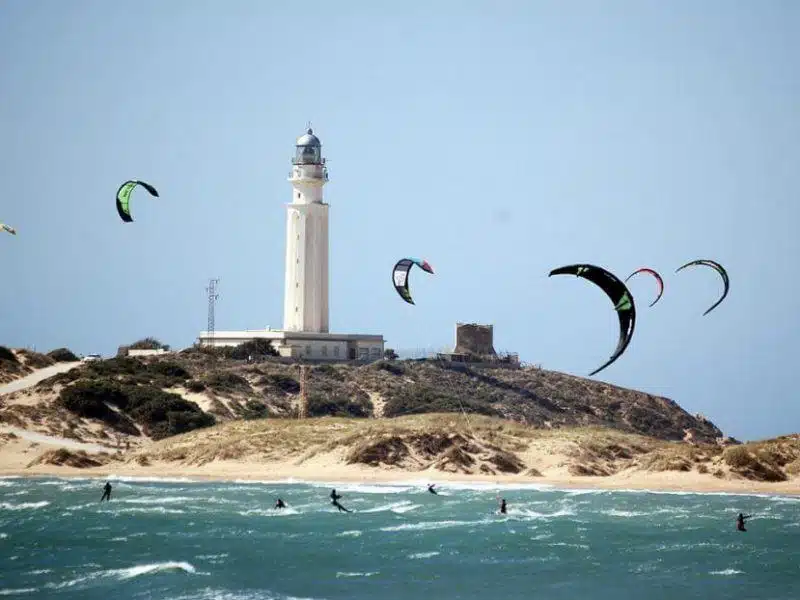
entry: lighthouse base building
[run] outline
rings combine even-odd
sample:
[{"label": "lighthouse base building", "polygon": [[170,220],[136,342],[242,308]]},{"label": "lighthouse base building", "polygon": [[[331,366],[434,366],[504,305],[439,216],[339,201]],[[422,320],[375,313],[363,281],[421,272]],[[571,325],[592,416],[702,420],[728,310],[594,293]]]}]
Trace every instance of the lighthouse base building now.
[{"label": "lighthouse base building", "polygon": [[292,201],[287,206],[284,307],[284,325],[282,330],[265,329],[259,330],[201,332],[198,341],[200,345],[233,346],[256,339],[267,339],[282,357],[324,361],[347,360],[371,361],[383,358],[384,342],[382,335],[329,333],[329,205],[323,201],[323,186],[329,181],[325,158],[321,154],[321,143],[310,128],[296,141],[296,151],[289,180],[292,186]]}]

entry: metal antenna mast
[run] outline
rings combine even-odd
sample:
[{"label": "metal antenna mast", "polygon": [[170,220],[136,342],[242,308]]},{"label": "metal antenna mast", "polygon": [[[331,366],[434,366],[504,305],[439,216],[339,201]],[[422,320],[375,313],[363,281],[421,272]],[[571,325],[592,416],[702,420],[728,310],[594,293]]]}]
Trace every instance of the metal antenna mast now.
[{"label": "metal antenna mast", "polygon": [[215,304],[220,295],[217,292],[217,285],[219,282],[219,278],[213,278],[209,280],[209,284],[206,290],[208,294],[208,317],[207,330],[209,342],[209,345],[214,346],[215,321]]}]

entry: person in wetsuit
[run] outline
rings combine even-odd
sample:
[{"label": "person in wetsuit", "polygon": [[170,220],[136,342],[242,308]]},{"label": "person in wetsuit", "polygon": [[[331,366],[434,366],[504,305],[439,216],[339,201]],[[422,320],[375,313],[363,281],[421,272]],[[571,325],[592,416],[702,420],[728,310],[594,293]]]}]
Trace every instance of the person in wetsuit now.
[{"label": "person in wetsuit", "polygon": [[433,494],[438,496],[438,492],[434,489],[435,483],[434,485],[433,483],[428,485],[428,491]]},{"label": "person in wetsuit", "polygon": [[500,509],[499,509],[501,514],[507,514],[507,509],[506,500],[503,498],[500,503]]},{"label": "person in wetsuit", "polygon": [[107,481],[104,487],[104,491],[100,501],[101,502],[104,500],[110,501],[111,492],[112,488],[111,484]]},{"label": "person in wetsuit", "polygon": [[746,532],[747,530],[745,527],[745,520],[751,518],[753,515],[743,515],[743,513],[739,513],[736,519],[736,526],[738,531]]},{"label": "person in wetsuit", "polygon": [[274,509],[281,509],[286,508],[286,506],[284,502],[281,498],[278,498],[275,504]]},{"label": "person in wetsuit", "polygon": [[336,506],[340,512],[344,511],[345,512],[351,512],[351,511],[342,506],[338,501],[341,497],[341,496],[337,494],[335,489],[332,489],[330,496],[332,505]]}]

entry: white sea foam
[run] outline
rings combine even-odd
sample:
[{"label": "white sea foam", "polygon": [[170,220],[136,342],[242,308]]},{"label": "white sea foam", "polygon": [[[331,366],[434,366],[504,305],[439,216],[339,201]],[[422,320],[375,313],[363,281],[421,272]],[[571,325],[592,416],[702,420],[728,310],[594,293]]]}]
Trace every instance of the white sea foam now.
[{"label": "white sea foam", "polygon": [[441,553],[438,551],[431,551],[427,552],[421,552],[410,554],[407,558],[414,559],[423,559],[428,558],[439,555]]},{"label": "white sea foam", "polygon": [[0,502],[0,510],[11,510],[15,511],[20,510],[26,510],[42,508],[49,505],[51,503],[48,501],[38,501],[40,502],[20,503],[16,503]]},{"label": "white sea foam", "polygon": [[485,520],[471,521],[450,520],[429,522],[407,523],[397,525],[383,527],[379,529],[386,532],[407,531],[433,530],[452,527],[482,525],[493,522],[495,520],[483,519]]},{"label": "white sea foam", "polygon": [[421,507],[419,504],[414,504],[409,501],[403,501],[394,503],[381,505],[373,508],[360,510],[359,512],[364,513],[386,512],[405,513]]},{"label": "white sea foam", "polygon": [[337,537],[360,537],[363,533],[359,530],[347,530],[349,531],[344,531],[337,534]]},{"label": "white sea foam", "polygon": [[712,571],[708,574],[715,575],[729,576],[732,575],[742,574],[745,572],[731,568],[719,571]]},{"label": "white sea foam", "polygon": [[292,596],[283,595],[269,590],[259,590],[243,592],[233,592],[225,590],[210,588],[206,588],[189,594],[176,597],[173,600],[319,600],[312,598],[303,598]]},{"label": "white sea foam", "polygon": [[48,584],[47,588],[60,589],[71,587],[102,578],[109,578],[121,581],[130,579],[144,575],[166,571],[182,571],[189,574],[196,574],[196,568],[190,563],[182,561],[169,561],[165,562],[152,563],[117,569],[110,569],[92,572],[87,575],[69,580],[56,584]]},{"label": "white sea foam", "polygon": [[132,513],[137,514],[143,513],[145,514],[149,513],[170,514],[185,514],[186,511],[178,509],[172,509],[159,506],[152,506],[148,507],[139,507],[123,508],[115,510],[115,513],[120,514],[128,514]]}]

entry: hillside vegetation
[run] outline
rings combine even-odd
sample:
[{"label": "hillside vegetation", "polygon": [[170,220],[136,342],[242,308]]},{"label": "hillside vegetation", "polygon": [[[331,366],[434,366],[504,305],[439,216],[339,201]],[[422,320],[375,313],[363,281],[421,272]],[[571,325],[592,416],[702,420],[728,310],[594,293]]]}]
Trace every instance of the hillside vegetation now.
[{"label": "hillside vegetation", "polygon": [[[724,435],[711,421],[689,414],[671,400],[561,373],[534,368],[513,369],[455,369],[434,361],[381,361],[367,365],[323,364],[309,367],[307,378],[307,416],[388,417],[428,413],[477,414],[502,418],[540,428],[603,426],[666,440],[691,439],[700,443],[714,443]],[[0,419],[11,421],[33,417],[38,409],[41,418],[58,419],[59,410],[78,426],[76,419],[98,423],[116,435],[157,439],[231,419],[296,418],[300,396],[300,374],[297,366],[268,358],[255,364],[227,357],[232,353],[189,350],[149,357],[123,357],[90,362],[39,383],[34,390],[45,399],[35,406],[20,401],[0,408]]]},{"label": "hillside vegetation", "polygon": [[[574,476],[603,477],[636,470],[697,472],[724,478],[782,482],[800,473],[800,440],[797,435],[744,445],[728,438],[709,420],[689,414],[671,400],[593,380],[530,367],[520,369],[456,368],[434,361],[381,361],[367,365],[327,364],[307,366],[307,419],[297,420],[301,388],[299,367],[268,356],[253,364],[235,357],[249,356],[241,348],[215,351],[194,348],[147,357],[121,357],[86,363],[36,384],[33,388],[0,397],[0,422],[78,441],[104,444],[111,452],[105,455],[61,450],[40,456],[32,463],[94,468],[115,460],[145,465],[168,461],[197,466],[225,460],[292,461],[299,465],[320,456],[336,455],[341,463],[365,467],[491,475],[506,474],[533,476],[547,472]],[[18,371],[76,357],[63,348],[50,357],[17,350],[0,356]],[[132,450],[123,456],[112,453],[123,446]]]}]

